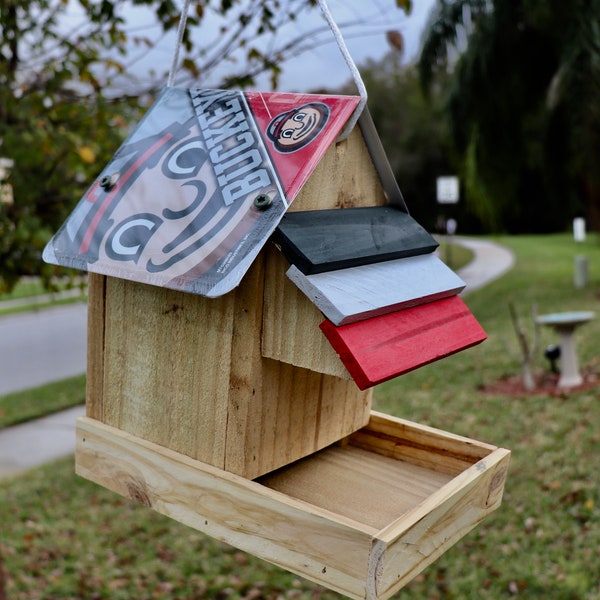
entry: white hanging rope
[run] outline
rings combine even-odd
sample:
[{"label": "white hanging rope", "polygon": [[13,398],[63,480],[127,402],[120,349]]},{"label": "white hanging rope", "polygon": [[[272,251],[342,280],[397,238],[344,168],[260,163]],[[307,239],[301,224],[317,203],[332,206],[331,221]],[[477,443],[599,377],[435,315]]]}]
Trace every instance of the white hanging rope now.
[{"label": "white hanging rope", "polygon": [[[319,5],[324,16],[333,34],[339,49],[351,73],[360,95],[360,100],[354,112],[338,138],[338,142],[347,138],[357,122],[367,103],[367,91],[359,71],[347,48],[341,32],[334,20],[329,8],[326,0],[318,0]],[[190,4],[190,0],[184,0],[180,21],[178,26],[177,39],[167,84],[168,88],[173,86],[179,58],[179,52],[182,45],[186,26],[188,13]]]},{"label": "white hanging rope", "polygon": [[173,86],[177,65],[179,58],[179,52],[183,42],[190,2],[190,0],[185,0],[178,27],[177,38],[171,68],[169,74],[167,85],[169,87]]},{"label": "white hanging rope", "polygon": [[361,98],[353,114],[338,138],[338,142],[346,139],[356,124],[367,103],[367,91],[359,71],[349,52],[339,28],[335,22],[327,4],[326,0],[319,0],[319,5],[323,14],[327,21],[345,61],[351,72],[354,81],[358,89]]}]

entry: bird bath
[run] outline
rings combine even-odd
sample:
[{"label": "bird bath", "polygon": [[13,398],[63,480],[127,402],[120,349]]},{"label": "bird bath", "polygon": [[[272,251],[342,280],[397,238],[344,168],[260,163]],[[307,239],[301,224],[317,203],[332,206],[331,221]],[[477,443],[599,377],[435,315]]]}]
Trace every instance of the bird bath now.
[{"label": "bird bath", "polygon": [[538,323],[552,327],[559,335],[559,342],[561,350],[561,374],[557,384],[560,387],[565,388],[574,387],[583,383],[583,378],[579,370],[577,356],[575,346],[574,333],[576,328],[590,321],[595,316],[593,312],[587,311],[580,312],[567,312],[542,315],[536,318]]}]

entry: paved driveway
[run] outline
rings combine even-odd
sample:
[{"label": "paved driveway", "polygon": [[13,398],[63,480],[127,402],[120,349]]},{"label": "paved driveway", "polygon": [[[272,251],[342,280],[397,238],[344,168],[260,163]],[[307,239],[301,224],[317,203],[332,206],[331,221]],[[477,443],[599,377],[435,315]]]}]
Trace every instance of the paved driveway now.
[{"label": "paved driveway", "polygon": [[84,373],[86,369],[86,330],[87,308],[85,302],[26,312],[0,316],[0,395],[29,388]]}]

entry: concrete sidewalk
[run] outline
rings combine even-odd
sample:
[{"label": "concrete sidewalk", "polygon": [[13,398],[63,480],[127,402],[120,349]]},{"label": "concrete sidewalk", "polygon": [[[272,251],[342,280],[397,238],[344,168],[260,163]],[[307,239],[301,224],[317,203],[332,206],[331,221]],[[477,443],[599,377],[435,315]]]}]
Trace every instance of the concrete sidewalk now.
[{"label": "concrete sidewalk", "polygon": [[56,413],[43,418],[0,430],[0,478],[16,474],[49,461],[69,455],[74,452],[75,440],[75,420],[80,416],[84,415],[86,409],[82,406]]},{"label": "concrete sidewalk", "polygon": [[[0,430],[0,478],[16,474],[54,459],[73,454],[75,445],[75,420],[85,413],[85,408],[81,406],[20,425]],[[474,260],[456,273],[466,282],[467,286],[463,294],[473,291],[502,275],[513,266],[514,260],[513,253],[501,246],[491,242],[460,237],[453,237],[453,242],[466,247],[474,253]]]},{"label": "concrete sidewalk", "polygon": [[453,242],[472,251],[474,256],[473,260],[463,268],[458,270],[457,274],[468,284],[462,295],[469,293],[483,286],[500,277],[513,267],[515,258],[511,250],[505,247],[490,241],[467,238],[459,236],[453,236]]}]

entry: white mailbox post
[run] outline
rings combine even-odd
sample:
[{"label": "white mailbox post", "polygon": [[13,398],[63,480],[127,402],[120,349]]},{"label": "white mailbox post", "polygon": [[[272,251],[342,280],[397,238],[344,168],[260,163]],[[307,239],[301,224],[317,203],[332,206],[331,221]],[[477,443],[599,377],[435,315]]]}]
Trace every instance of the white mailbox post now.
[{"label": "white mailbox post", "polygon": [[459,200],[459,180],[457,176],[442,176],[437,178],[436,182],[437,200],[439,204],[456,204]]}]

